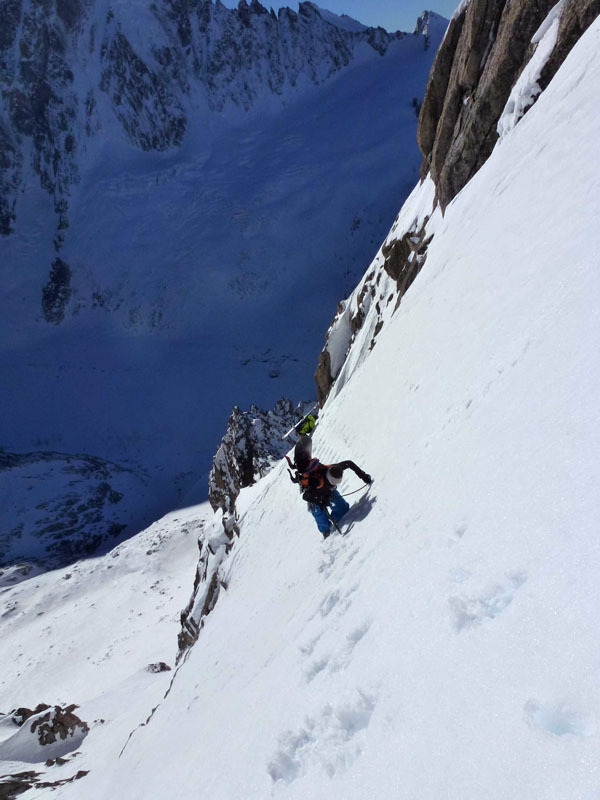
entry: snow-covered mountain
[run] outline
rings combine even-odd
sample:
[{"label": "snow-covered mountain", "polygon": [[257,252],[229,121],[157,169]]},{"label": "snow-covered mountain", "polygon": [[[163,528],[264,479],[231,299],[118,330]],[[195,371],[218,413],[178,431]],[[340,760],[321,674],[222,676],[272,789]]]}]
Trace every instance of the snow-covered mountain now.
[{"label": "snow-covered mountain", "polygon": [[[0,163],[2,299],[0,309],[0,363],[2,371],[0,445],[7,455],[1,466],[3,523],[1,550],[33,541],[32,517],[20,500],[24,491],[34,507],[49,502],[56,508],[92,504],[100,485],[107,482],[122,499],[99,510],[104,522],[103,538],[118,528],[135,533],[186,498],[205,499],[209,466],[234,406],[271,408],[284,396],[298,402],[312,397],[315,357],[340,296],[350,292],[392,222],[397,206],[416,180],[420,158],[415,141],[416,113],[445,23],[440,19],[428,50],[425,34],[386,33],[329,13],[308,2],[274,15],[254,0],[233,10],[211,0],[137,0],[133,3],[18,0],[3,5],[0,38]],[[103,466],[105,477],[81,485],[80,502],[61,465],[84,456]],[[13,464],[37,461],[36,478],[26,486]],[[55,454],[57,469],[47,470],[49,454]],[[23,548],[21,557],[36,555],[35,549]]]},{"label": "snow-covered mountain", "polygon": [[301,3],[297,14],[285,8],[276,17],[256,0],[232,10],[210,0],[187,0],[150,4],[144,0],[124,6],[107,2],[53,2],[42,8],[29,0],[22,0],[6,6],[0,50],[3,72],[3,201],[1,229],[5,236],[13,231],[18,219],[19,191],[31,167],[53,200],[58,220],[58,244],[68,226],[71,189],[80,180],[83,154],[98,149],[97,138],[118,136],[110,117],[117,117],[124,139],[144,151],[163,151],[182,143],[192,117],[207,109],[221,112],[231,106],[248,110],[273,95],[282,97],[288,89],[320,84],[354,60],[364,46],[383,55],[392,41],[404,36],[357,25],[349,26],[308,2]]},{"label": "snow-covered mountain", "polygon": [[[600,134],[600,19],[591,21],[542,91],[536,78],[553,53],[571,9],[551,10],[532,35],[535,44],[500,113],[500,136],[488,159],[441,213],[431,175],[416,186],[348,305],[361,298],[364,319],[350,344],[329,345],[341,364],[314,434],[314,450],[325,463],[350,457],[375,477],[369,490],[348,478],[341,488],[353,503],[341,535],[323,541],[282,464],[238,496],[236,520],[201,505],[169,515],[107,555],[35,577],[4,575],[0,688],[0,754],[7,795],[34,786],[22,797],[87,798],[266,798],[486,800],[596,797],[600,725],[598,606],[600,567],[597,529],[600,432],[596,403],[600,382],[597,354],[600,165],[594,153]],[[392,244],[422,227],[427,254],[405,293],[384,266]],[[46,738],[55,724],[60,756],[40,745],[37,731],[44,714]],[[533,94],[538,98],[523,117],[515,111]]]}]

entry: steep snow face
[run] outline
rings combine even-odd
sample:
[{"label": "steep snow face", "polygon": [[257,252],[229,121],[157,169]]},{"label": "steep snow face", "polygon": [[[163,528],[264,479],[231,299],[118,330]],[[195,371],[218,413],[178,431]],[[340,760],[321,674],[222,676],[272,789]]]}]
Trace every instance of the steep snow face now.
[{"label": "steep snow face", "polygon": [[[429,247],[441,221],[440,205],[443,211],[445,204],[440,195],[439,176],[433,166],[415,189],[395,221],[379,253],[351,296],[341,304],[327,334],[326,344],[320,356],[316,377],[320,401],[327,397],[336,379],[340,378],[338,390],[346,377],[352,373],[356,358],[361,358],[365,341],[372,347],[387,318],[390,306],[395,310],[426,261]],[[510,73],[502,69],[489,71],[488,80],[500,82],[508,96],[503,110],[496,106],[498,116],[491,119],[500,140],[516,126],[549,82],[548,65],[555,71],[577,39],[575,32],[581,33],[590,22],[591,6],[586,0],[581,7],[562,0],[551,8],[532,36],[526,51],[528,58],[520,67],[520,73],[508,95]],[[462,64],[459,47],[444,40],[431,73],[424,103],[429,108],[419,116],[419,137],[423,135],[423,127],[428,127],[432,110],[443,100],[439,90],[457,70],[456,64]],[[477,152],[482,154],[481,140],[476,137],[477,127],[481,125],[481,117],[474,113],[468,125],[455,127],[454,131],[470,137]],[[505,32],[503,36],[504,46],[515,56]],[[428,15],[427,11],[419,21],[418,29]],[[448,58],[449,52],[454,60],[452,68]],[[364,327],[363,335],[359,338],[356,333]],[[541,7],[533,9],[539,17]],[[422,175],[427,163],[426,158],[421,170]],[[491,106],[486,106],[485,114],[489,114]],[[362,341],[361,347],[354,347],[357,341]],[[487,125],[485,139],[491,129]],[[453,92],[448,89],[446,100]],[[342,368],[348,358],[347,369]]]},{"label": "steep snow face", "polygon": [[[61,778],[89,769],[77,786],[60,786],[54,798],[105,798],[123,790],[134,800],[162,798],[176,785],[181,796],[349,800],[392,797],[462,800],[595,796],[600,733],[599,648],[597,625],[600,578],[598,460],[600,433],[596,400],[600,386],[597,352],[600,164],[593,154],[600,132],[596,95],[600,80],[600,24],[598,20],[582,38],[530,112],[506,135],[482,169],[439,218],[426,263],[395,313],[391,303],[373,349],[366,330],[353,369],[321,414],[313,449],[326,462],[349,456],[375,476],[374,485],[353,495],[344,535],[323,542],[282,466],[239,496],[240,536],[220,566],[221,596],[151,719],[128,738],[147,691],[148,714],[156,699],[138,659],[122,656],[96,685],[83,647],[75,685],[83,697],[78,714],[92,725],[78,758],[61,769]],[[1,708],[43,690],[46,703],[68,687],[65,677],[49,669],[30,638],[40,670],[21,671],[12,658],[20,638],[3,638]],[[421,215],[431,196],[425,183],[404,206],[398,222]],[[40,619],[15,609],[10,623],[27,636]],[[117,705],[108,675],[127,689],[127,710]],[[124,575],[109,588],[115,598],[138,584]],[[175,542],[183,520],[164,522]],[[165,624],[156,624],[142,642],[165,633]],[[350,478],[341,487],[345,494],[360,488]],[[48,614],[57,597],[43,605]]]}]

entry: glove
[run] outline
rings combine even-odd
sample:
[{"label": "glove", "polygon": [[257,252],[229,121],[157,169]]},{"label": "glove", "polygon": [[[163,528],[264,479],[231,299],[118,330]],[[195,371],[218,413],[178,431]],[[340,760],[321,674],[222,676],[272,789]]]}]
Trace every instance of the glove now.
[{"label": "glove", "polygon": [[362,473],[359,477],[367,484],[371,484],[372,482],[372,478],[369,474],[365,473]]}]

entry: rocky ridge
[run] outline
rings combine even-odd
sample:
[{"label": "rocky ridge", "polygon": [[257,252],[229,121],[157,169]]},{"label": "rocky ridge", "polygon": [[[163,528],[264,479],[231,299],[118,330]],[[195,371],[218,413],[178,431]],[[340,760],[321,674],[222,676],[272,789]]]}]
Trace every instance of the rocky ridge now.
[{"label": "rocky ridge", "polygon": [[268,473],[272,468],[291,448],[291,440],[283,438],[313,406],[313,402],[304,402],[294,406],[290,400],[282,399],[269,412],[253,406],[246,412],[236,407],[232,411],[225,434],[214,458],[209,478],[209,501],[215,513],[213,520],[199,531],[198,542],[199,556],[192,593],[185,609],[181,613],[181,627],[178,637],[178,660],[182,659],[197,639],[207,616],[214,608],[224,584],[223,565],[233,546],[239,531],[236,500],[242,488],[251,486]]},{"label": "rocky ridge", "polygon": [[287,453],[291,446],[289,441],[282,438],[303,416],[313,404],[309,402],[304,402],[294,406],[290,400],[284,399],[278,401],[272,410],[265,411],[254,405],[246,412],[235,406],[229,419],[226,432],[214,457],[209,479],[209,500],[213,510],[221,509],[227,513],[234,513],[236,499],[241,489],[252,485],[269,472],[273,465]]}]

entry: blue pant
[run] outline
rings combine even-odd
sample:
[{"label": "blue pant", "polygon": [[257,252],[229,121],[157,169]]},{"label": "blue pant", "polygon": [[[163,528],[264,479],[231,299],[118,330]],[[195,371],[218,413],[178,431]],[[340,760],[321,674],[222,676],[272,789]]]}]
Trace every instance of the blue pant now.
[{"label": "blue pant", "polygon": [[[333,492],[327,504],[330,508],[331,519],[337,523],[346,514],[350,507],[347,501],[340,495],[336,488]],[[309,510],[316,522],[318,528],[321,533],[326,534],[329,532],[331,525],[330,519],[324,508],[315,504],[309,504]]]}]

